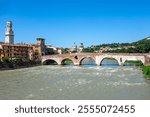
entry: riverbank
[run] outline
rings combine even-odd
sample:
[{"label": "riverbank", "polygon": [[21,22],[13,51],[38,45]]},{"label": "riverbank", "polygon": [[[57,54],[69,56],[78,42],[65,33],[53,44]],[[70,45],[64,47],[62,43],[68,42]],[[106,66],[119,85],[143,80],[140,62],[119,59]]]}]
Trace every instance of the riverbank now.
[{"label": "riverbank", "polygon": [[150,80],[150,66],[144,66],[143,69],[144,77],[149,80]]},{"label": "riverbank", "polygon": [[131,66],[129,65],[133,66],[137,66],[141,67],[144,75],[144,79],[145,78],[149,80],[150,80],[150,66],[144,66],[142,62],[140,61],[127,61],[123,64],[126,65],[127,65]]},{"label": "riverbank", "polygon": [[0,65],[0,70],[11,70],[25,68],[39,66],[42,64],[40,62],[28,61],[4,61],[2,62],[1,60]]},{"label": "riverbank", "polygon": [[23,66],[19,66],[11,68],[12,67],[0,67],[0,71],[7,70],[13,70],[17,69],[28,68],[32,67],[41,66],[41,64],[34,64],[36,65]]},{"label": "riverbank", "polygon": [[150,80],[150,66],[144,66],[142,62],[140,61],[127,61],[123,64],[125,65],[129,65],[134,66],[132,65],[141,67],[144,75],[144,79],[145,78],[149,80]]}]

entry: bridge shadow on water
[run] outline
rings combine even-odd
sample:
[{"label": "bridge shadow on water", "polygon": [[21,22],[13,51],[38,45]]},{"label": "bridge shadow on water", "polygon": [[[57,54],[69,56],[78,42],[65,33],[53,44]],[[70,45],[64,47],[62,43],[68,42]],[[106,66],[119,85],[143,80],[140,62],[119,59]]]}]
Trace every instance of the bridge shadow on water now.
[{"label": "bridge shadow on water", "polygon": [[118,64],[102,64],[99,66],[103,66],[108,67],[106,66],[110,67],[113,66],[111,67],[116,67],[120,65]]}]

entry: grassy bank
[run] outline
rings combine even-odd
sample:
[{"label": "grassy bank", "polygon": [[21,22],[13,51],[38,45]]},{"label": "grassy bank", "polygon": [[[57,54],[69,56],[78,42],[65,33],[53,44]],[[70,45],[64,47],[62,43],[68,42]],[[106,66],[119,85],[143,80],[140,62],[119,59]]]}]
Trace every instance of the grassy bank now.
[{"label": "grassy bank", "polygon": [[146,79],[150,79],[150,66],[144,66],[143,69],[144,76]]},{"label": "grassy bank", "polygon": [[150,66],[144,66],[142,62],[140,61],[126,61],[124,65],[132,65],[141,67],[144,75],[144,79],[145,78],[150,80]]},{"label": "grassy bank", "polygon": [[143,63],[140,61],[135,61],[129,60],[125,62],[124,65],[130,65],[139,66],[143,66]]}]

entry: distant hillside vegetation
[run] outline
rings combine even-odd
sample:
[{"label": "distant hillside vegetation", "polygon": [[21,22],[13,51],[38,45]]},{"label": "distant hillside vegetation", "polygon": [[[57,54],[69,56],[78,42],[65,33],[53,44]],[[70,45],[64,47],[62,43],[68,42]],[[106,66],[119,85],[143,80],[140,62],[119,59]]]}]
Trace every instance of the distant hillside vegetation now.
[{"label": "distant hillside vegetation", "polygon": [[128,43],[117,43],[107,44],[93,45],[90,47],[85,48],[84,47],[83,52],[95,52],[110,53],[149,53],[150,51],[150,37],[146,37],[148,38],[145,38],[136,42]]}]

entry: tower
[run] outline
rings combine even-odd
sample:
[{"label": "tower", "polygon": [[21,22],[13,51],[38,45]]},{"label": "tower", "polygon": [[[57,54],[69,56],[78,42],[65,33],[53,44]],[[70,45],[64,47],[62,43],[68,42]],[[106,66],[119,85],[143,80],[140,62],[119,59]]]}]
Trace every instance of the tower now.
[{"label": "tower", "polygon": [[72,47],[73,50],[76,51],[77,51],[77,46],[75,42],[74,43]]},{"label": "tower", "polygon": [[73,45],[71,49],[70,47],[70,53],[76,53],[78,48],[77,47],[76,42],[75,44],[75,41]]},{"label": "tower", "polygon": [[5,34],[5,43],[12,44],[14,44],[14,33],[12,29],[12,21],[7,21],[7,24]]},{"label": "tower", "polygon": [[45,46],[45,39],[43,38],[37,38],[37,45],[40,45]]},{"label": "tower", "polygon": [[83,43],[80,43],[79,48],[79,52],[83,52],[81,51],[85,48],[84,47]]},{"label": "tower", "polygon": [[37,45],[41,46],[40,47],[40,55],[43,55],[41,56],[45,55],[45,39],[41,38],[37,38]]}]

